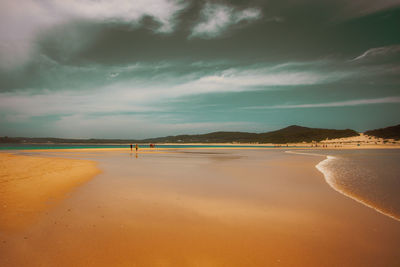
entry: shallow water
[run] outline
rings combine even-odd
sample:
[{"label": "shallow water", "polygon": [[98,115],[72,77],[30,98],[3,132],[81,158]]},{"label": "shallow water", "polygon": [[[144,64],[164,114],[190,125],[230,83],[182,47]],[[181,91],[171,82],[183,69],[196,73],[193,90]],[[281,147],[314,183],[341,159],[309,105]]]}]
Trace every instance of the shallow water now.
[{"label": "shallow water", "polygon": [[334,189],[378,211],[397,220],[400,220],[400,150],[396,149],[384,150],[386,149],[371,150],[322,151],[321,154],[327,155],[327,159],[318,164],[317,168],[324,174],[327,181]]},{"label": "shallow water", "polygon": [[[95,160],[103,172],[72,192],[61,202],[56,203],[29,227],[16,232],[0,232],[0,256],[0,266],[353,266],[399,266],[400,224],[337,193],[326,184],[322,175],[315,167],[330,151],[311,151],[319,156],[290,155],[282,150],[250,149],[170,149],[163,151],[141,151],[137,154],[124,151],[13,151],[17,154]],[[339,152],[335,152],[337,157],[344,157]]]},{"label": "shallow water", "polygon": [[[80,149],[103,148],[129,148],[129,145],[125,144],[0,144],[0,150],[32,150],[55,149]],[[178,144],[167,145],[161,144],[157,144],[156,147],[159,148],[272,148],[275,146],[251,145],[208,145],[200,144],[202,145],[193,144],[189,145],[185,144],[180,145]],[[150,148],[149,144],[141,144],[138,148]]]},{"label": "shallow water", "polygon": [[[334,189],[353,199],[395,219],[400,220],[400,149],[364,149],[362,150],[306,150],[286,151],[290,153],[328,157],[316,166],[324,175],[327,182]],[[16,152],[20,154],[31,155],[56,156],[93,160],[112,166],[136,158],[140,155],[141,163],[149,161],[156,166],[159,162],[168,162],[168,159],[180,158],[188,160],[190,158],[205,159],[219,161],[246,158],[250,161],[268,160],[272,157],[283,157],[282,150],[265,152],[255,150],[248,153],[235,149],[233,153],[223,150],[213,150],[213,148],[222,148],[226,147],[235,148],[250,148],[254,146],[206,145],[159,145],[157,150],[138,154],[127,151],[108,151],[107,153],[94,151],[78,152],[74,153],[68,152]],[[102,145],[97,148],[112,147],[127,147],[122,145]],[[46,148],[41,145],[31,145],[28,150],[34,148]],[[176,150],[163,151],[163,148],[176,148]],[[64,148],[73,148],[76,146],[65,145]],[[82,146],[81,148],[89,148],[98,146]],[[190,150],[190,148],[202,148],[202,150]],[[117,169],[113,171],[122,172]],[[184,150],[179,148],[189,148]],[[131,171],[129,167],[126,171]]]},{"label": "shallow water", "polygon": [[[327,183],[334,189],[345,195],[395,219],[400,220],[400,149],[365,149],[361,150],[307,150],[285,151],[289,153],[328,157],[325,160],[321,157],[321,162],[316,166],[324,175]],[[111,167],[117,165],[126,166],[126,161],[140,158],[140,162],[155,166],[180,158],[189,161],[189,159],[221,161],[238,159],[252,161],[266,161],[272,158],[285,157],[283,151],[273,151],[251,150],[247,152],[235,149],[231,152],[224,150],[213,150],[213,148],[238,148],[242,147],[249,148],[253,146],[205,145],[159,145],[157,150],[135,154],[128,151],[109,151],[105,153],[96,151],[64,152],[53,151],[47,152],[25,151],[16,153],[27,155],[58,156],[62,157],[94,160]],[[122,169],[113,169],[112,176],[121,173]],[[124,170],[132,173],[132,165]],[[202,150],[191,150],[190,148],[202,148]],[[62,147],[74,148],[71,144]],[[162,148],[174,149],[165,152]],[[122,145],[115,145],[115,147],[126,147]],[[44,148],[41,144],[36,148]],[[106,145],[101,147],[114,147]],[[188,148],[184,150],[179,148]]]}]

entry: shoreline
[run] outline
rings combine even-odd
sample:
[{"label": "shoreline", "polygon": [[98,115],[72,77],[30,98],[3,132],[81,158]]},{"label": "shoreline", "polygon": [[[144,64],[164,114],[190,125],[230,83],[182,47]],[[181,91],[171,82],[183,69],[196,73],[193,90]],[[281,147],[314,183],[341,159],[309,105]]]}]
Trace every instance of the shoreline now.
[{"label": "shoreline", "polygon": [[[293,147],[328,148],[336,149],[337,148],[374,148],[378,147],[393,148],[400,148],[400,140],[391,139],[387,139],[366,135],[360,132],[358,136],[347,137],[330,139],[326,139],[318,141],[277,143],[268,143],[250,142],[246,143],[238,142],[225,142],[221,143],[215,142],[204,143],[198,142],[178,142],[174,143],[168,142],[153,142],[154,145],[169,146],[210,146],[239,147],[243,146],[260,147],[271,147],[275,148],[286,147]],[[139,142],[115,143],[74,143],[51,143],[53,142],[45,143],[15,143],[14,145],[41,145],[81,146],[128,146],[135,143],[141,145],[149,146],[152,142],[143,142],[137,141]],[[13,145],[13,143],[8,144]]]},{"label": "shoreline", "polygon": [[400,149],[400,144],[363,144],[359,145],[353,144],[348,144],[340,146],[327,145],[327,147],[317,146],[312,146],[312,144],[292,144],[288,146],[284,145],[262,144],[232,144],[216,143],[212,144],[204,143],[186,144],[167,143],[158,145],[179,146],[177,147],[157,147],[153,148],[145,147],[139,147],[139,151],[131,150],[128,144],[126,147],[110,148],[111,147],[93,148],[89,147],[83,148],[36,148],[28,149],[24,148],[20,149],[6,149],[0,150],[0,153],[32,152],[48,152],[75,151],[73,152],[82,151],[124,151],[133,153],[150,152],[150,153],[174,150],[204,150],[206,149],[221,150],[225,149],[230,150],[249,150],[253,149],[266,150],[283,150],[287,149],[298,150],[352,150],[375,149]]},{"label": "shoreline", "polygon": [[324,166],[329,162],[336,159],[337,157],[329,155],[325,155],[309,153],[305,153],[289,151],[285,152],[288,153],[303,155],[316,156],[324,157],[324,159],[318,163],[315,167],[315,168],[321,172],[324,177],[325,182],[334,190],[343,195],[365,206],[374,210],[375,211],[395,220],[400,222],[400,218],[381,209],[366,201],[343,190],[336,186],[331,177],[332,177],[334,171],[333,171],[329,169]]},{"label": "shoreline", "polygon": [[322,266],[328,261],[335,266],[377,266],[385,258],[387,264],[400,261],[397,251],[400,244],[400,226],[398,222],[356,202],[331,188],[320,171],[315,167],[322,161],[316,157],[310,157],[309,151],[286,153],[282,150],[253,149],[227,149],[221,153],[213,153],[214,149],[205,152],[194,150],[189,153],[185,150],[144,153],[136,157],[126,153],[94,150],[60,151],[51,150],[45,153],[34,151],[21,158],[41,158],[50,161],[59,160],[64,156],[83,163],[81,158],[89,158],[101,164],[102,174],[81,186],[73,187],[73,194],[55,203],[35,220],[27,218],[26,227],[1,229],[0,254],[7,255],[0,260],[1,266],[41,266],[45,265],[70,266],[81,266],[88,262],[97,266],[132,265],[145,266],[204,266],[245,266],[249,264],[256,266]]},{"label": "shoreline", "polygon": [[330,161],[331,161],[337,158],[336,157],[327,155],[325,159],[318,163],[315,167],[322,173],[327,184],[333,189],[343,195],[367,207],[372,209],[377,212],[382,214],[399,222],[400,222],[400,218],[373,205],[368,202],[341,189],[336,186],[331,177],[333,172],[325,167],[324,165],[325,165]]}]

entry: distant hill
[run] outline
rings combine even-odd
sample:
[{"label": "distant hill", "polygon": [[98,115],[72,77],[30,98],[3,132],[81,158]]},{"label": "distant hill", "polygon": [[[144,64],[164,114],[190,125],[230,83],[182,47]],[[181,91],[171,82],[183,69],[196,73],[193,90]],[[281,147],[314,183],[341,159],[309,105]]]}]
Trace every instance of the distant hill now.
[{"label": "distant hill", "polygon": [[359,133],[353,130],[349,129],[342,130],[313,128],[304,127],[293,125],[276,131],[265,133],[260,134],[262,142],[275,143],[302,142],[321,141],[327,139],[343,138],[346,137],[359,136]]},{"label": "distant hill", "polygon": [[373,130],[369,130],[364,133],[367,135],[374,136],[379,138],[390,139],[400,140],[400,123],[399,125],[383,128]]},{"label": "distant hill", "polygon": [[356,136],[360,135],[356,131],[348,129],[344,130],[336,130],[326,129],[310,128],[294,125],[275,131],[264,133],[229,132],[217,132],[199,135],[184,135],[172,136],[150,139],[148,140],[152,142],[191,143],[189,142],[198,143],[202,142],[205,143],[224,143],[228,142],[251,143],[257,142],[258,143],[274,143],[278,144],[303,142],[320,141],[329,138],[329,139]]},{"label": "distant hill", "polygon": [[305,142],[318,141],[329,139],[357,136],[359,135],[356,131],[349,129],[341,130],[329,129],[311,128],[294,125],[275,131],[263,133],[233,132],[214,132],[205,134],[193,135],[182,135],[153,138],[139,140],[109,139],[69,139],[47,138],[27,138],[19,137],[15,138],[5,137],[0,137],[0,143],[84,143],[88,144],[115,143],[230,143],[234,142],[241,143],[276,143],[276,144]]},{"label": "distant hill", "polygon": [[319,141],[329,139],[356,136],[360,135],[356,131],[348,129],[344,130],[324,129],[303,127],[301,126],[294,125],[275,131],[263,133],[231,132],[216,132],[199,135],[183,135],[163,137],[162,138],[146,139],[151,142],[192,143],[224,143],[228,142],[251,143],[255,142],[262,143],[278,143],[276,144],[303,142]]}]

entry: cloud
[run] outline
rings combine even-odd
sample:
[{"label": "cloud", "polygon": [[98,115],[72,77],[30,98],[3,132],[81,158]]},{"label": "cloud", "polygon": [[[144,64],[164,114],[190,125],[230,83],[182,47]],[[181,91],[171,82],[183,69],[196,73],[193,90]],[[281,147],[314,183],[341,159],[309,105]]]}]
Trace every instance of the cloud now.
[{"label": "cloud", "polygon": [[374,0],[354,0],[350,1],[344,0],[337,0],[337,2],[341,8],[337,10],[340,11],[341,15],[347,18],[363,16],[383,10],[399,6],[400,5],[398,0],[382,0],[378,1]]},{"label": "cloud", "polygon": [[220,35],[228,30],[228,28],[243,21],[249,22],[261,18],[262,14],[260,10],[255,8],[249,8],[242,10],[238,10],[233,7],[228,6],[220,4],[206,3],[201,12],[201,18],[200,22],[193,27],[189,38],[197,37],[200,38],[214,38]]},{"label": "cloud", "polygon": [[141,19],[145,16],[150,16],[158,22],[160,23],[160,27],[155,30],[158,32],[172,32],[175,26],[175,15],[180,11],[186,7],[186,5],[183,1],[175,0],[137,0],[133,1],[125,0],[101,0],[93,1],[71,0],[67,1],[63,0],[57,0],[52,2],[55,7],[63,11],[67,14],[81,18],[102,21],[113,21],[129,23],[134,25],[139,24]]},{"label": "cloud", "polygon": [[110,73],[109,76],[110,78],[114,78],[118,76],[119,74],[120,73],[112,72],[114,73]]},{"label": "cloud", "polygon": [[[218,71],[208,70],[208,68],[197,70],[188,70],[186,74],[179,74],[166,70],[160,75],[153,74],[151,80],[123,80],[110,86],[108,90],[117,92],[123,88],[130,88],[133,94],[142,101],[149,101],[152,99],[157,99],[161,100],[177,98],[184,96],[214,93],[251,91],[264,90],[274,90],[282,86],[312,85],[328,83],[346,78],[350,74],[345,72],[330,71],[328,72],[308,70],[297,70],[308,63],[301,64],[299,63],[288,64],[280,65],[265,66],[261,65],[249,66],[244,66],[237,68],[226,68]],[[174,69],[178,66],[173,64],[170,68]],[[146,66],[150,69],[154,69],[154,66]],[[298,69],[292,69],[294,65]]]},{"label": "cloud", "polygon": [[124,89],[120,88],[118,92],[106,90],[110,88],[104,88],[94,94],[90,92],[43,92],[39,94],[21,93],[6,93],[0,94],[1,99],[0,104],[0,111],[4,114],[8,113],[13,114],[25,115],[27,118],[35,116],[56,115],[85,114],[108,113],[123,113],[125,112],[136,113],[160,111],[159,108],[141,103],[144,98],[139,93],[132,90],[129,87]]},{"label": "cloud", "polygon": [[[186,7],[185,2],[178,0],[137,0],[133,1],[125,0],[101,0],[93,1],[71,0],[67,1],[63,0],[44,0],[40,1],[34,0],[22,0],[18,1],[0,1],[0,69],[8,70],[24,65],[31,57],[37,53],[37,43],[39,35],[59,25],[63,25],[81,20],[94,23],[115,22],[126,23],[136,27],[141,25],[143,18],[150,17],[154,19],[160,25],[153,30],[158,33],[169,33],[174,30],[176,23],[176,15]],[[86,40],[93,37],[89,33],[85,33],[84,38],[78,41]]]},{"label": "cloud", "polygon": [[400,103],[400,97],[396,96],[392,96],[394,97],[389,97],[370,99],[364,99],[334,102],[325,103],[311,104],[286,105],[261,106],[247,107],[244,109],[286,109],[307,108],[323,108],[336,107],[357,106],[361,105],[382,104],[388,104],[392,103],[393,104]]},{"label": "cloud", "polygon": [[171,119],[165,116],[156,114],[149,116],[145,114],[126,115],[122,114],[118,114],[99,116],[88,116],[80,114],[75,114],[70,116],[63,116],[53,124],[50,130],[55,136],[60,137],[83,138],[103,138],[107,137],[118,138],[142,138],[159,137],[166,134],[170,135],[187,134],[195,134],[222,130],[229,131],[237,131],[245,129],[261,129],[261,125],[257,123],[239,121],[225,122],[187,122],[180,120],[175,116]]},{"label": "cloud", "polygon": [[[57,118],[70,118],[77,116],[76,118],[118,116],[136,117],[146,115],[158,117],[162,113],[166,114],[177,111],[172,101],[179,100],[185,96],[232,92],[256,91],[261,90],[279,90],[280,86],[287,86],[306,85],[321,84],[343,78],[343,76],[331,72],[326,73],[302,70],[295,71],[294,67],[302,69],[306,66],[299,63],[265,66],[244,66],[240,68],[227,68],[220,71],[210,70],[209,66],[198,66],[198,64],[182,64],[177,63],[161,64],[137,64],[117,67],[93,66],[85,68],[59,65],[67,75],[56,78],[57,84],[66,84],[67,87],[53,88],[49,90],[20,90],[0,93],[0,113],[8,123],[19,123],[28,122],[36,117],[53,116]],[[79,83],[80,89],[76,91],[75,84],[66,83],[64,79],[71,79],[72,76]],[[92,80],[99,80],[101,75],[107,80],[107,84],[94,84]],[[180,68],[192,66],[187,72],[181,73]],[[150,73],[151,79],[146,76],[142,76],[138,73]],[[214,63],[218,66],[225,66],[225,63]],[[50,72],[49,75],[54,79],[54,75]],[[160,68],[160,72],[153,71]],[[79,123],[87,120],[82,119]]]},{"label": "cloud", "polygon": [[171,87],[167,90],[169,95],[180,96],[194,94],[216,93],[227,92],[235,92],[250,91],[270,89],[274,89],[274,87],[284,86],[307,85],[320,84],[342,78],[340,75],[335,77],[335,75],[319,73],[310,71],[272,71],[268,68],[258,68],[249,70],[237,69],[229,69],[225,70],[220,73],[211,75],[206,75],[188,82]]},{"label": "cloud", "polygon": [[400,45],[394,45],[390,46],[384,46],[382,47],[372,48],[366,51],[362,54],[353,59],[352,61],[365,60],[370,59],[374,59],[389,56],[400,53]]},{"label": "cloud", "polygon": [[[270,91],[271,99],[257,99],[257,103],[271,103],[276,105],[248,107],[244,109],[285,109],[339,107],[378,104],[400,103],[399,96],[371,99],[364,99],[336,102],[329,102],[329,96],[325,99],[326,88],[320,90],[321,86],[330,88],[335,81],[350,81],[355,77],[358,84],[357,70],[343,70],[341,65],[331,68],[327,62],[292,62],[275,65],[271,64],[237,65],[233,62],[183,62],[142,63],[120,66],[93,65],[87,66],[68,66],[55,62],[47,62],[54,72],[47,70],[40,74],[45,82],[36,88],[21,88],[17,90],[0,93],[0,124],[5,125],[17,126],[23,129],[29,125],[46,125],[53,127],[50,133],[56,136],[92,137],[98,134],[104,134],[98,137],[116,137],[120,134],[132,133],[132,137],[169,134],[176,133],[221,130],[218,125],[206,124],[226,116],[218,116],[218,112],[226,114],[231,111],[235,111],[237,105],[222,101],[217,103],[214,99],[221,99],[227,94],[215,95],[220,93],[241,92]],[[307,94],[309,89],[327,102],[314,104],[280,105],[278,96]],[[249,129],[250,125],[226,125],[226,129],[236,130]],[[226,121],[235,121],[237,115],[231,115]],[[246,112],[240,112],[239,118],[244,118]],[[12,131],[3,134],[16,135]],[[144,130],[138,131],[137,124]],[[33,127],[39,133],[38,126]],[[201,102],[205,99],[212,99],[205,102]],[[253,95],[268,95],[257,93]],[[197,104],[202,107],[194,108]]]}]

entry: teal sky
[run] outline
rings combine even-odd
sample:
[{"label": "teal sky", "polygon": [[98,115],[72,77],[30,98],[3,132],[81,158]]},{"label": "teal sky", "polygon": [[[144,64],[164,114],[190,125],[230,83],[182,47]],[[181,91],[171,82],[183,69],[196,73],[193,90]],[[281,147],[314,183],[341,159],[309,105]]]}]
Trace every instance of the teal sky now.
[{"label": "teal sky", "polygon": [[262,132],[273,130],[295,124],[312,127],[331,128],[350,128],[360,131],[400,124],[400,0],[326,0],[251,1],[107,0],[23,0],[19,1],[3,0],[0,4],[0,135],[15,136],[87,138],[141,138],[180,134],[204,133],[223,130]]}]

